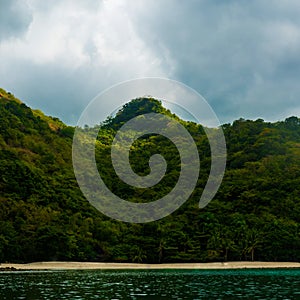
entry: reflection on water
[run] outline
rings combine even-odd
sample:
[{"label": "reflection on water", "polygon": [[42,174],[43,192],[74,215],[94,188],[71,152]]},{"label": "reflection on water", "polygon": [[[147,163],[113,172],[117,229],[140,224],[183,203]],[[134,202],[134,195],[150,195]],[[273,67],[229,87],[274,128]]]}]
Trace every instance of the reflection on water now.
[{"label": "reflection on water", "polygon": [[0,299],[111,299],[225,299],[236,299],[240,298],[259,299],[300,299],[300,269],[255,270],[250,270],[113,270],[57,271],[36,271],[4,272],[0,273]]}]

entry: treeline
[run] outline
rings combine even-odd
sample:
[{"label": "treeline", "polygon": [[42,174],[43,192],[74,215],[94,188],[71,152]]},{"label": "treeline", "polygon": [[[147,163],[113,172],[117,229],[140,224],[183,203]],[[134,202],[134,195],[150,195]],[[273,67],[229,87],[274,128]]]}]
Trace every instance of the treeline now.
[{"label": "treeline", "polygon": [[[48,260],[139,262],[159,263],[164,262],[198,262],[236,260],[300,261],[300,120],[296,117],[290,117],[284,121],[269,123],[260,119],[255,121],[241,119],[223,126],[228,152],[227,167],[223,182],[215,198],[202,211],[198,207],[198,202],[206,182],[210,167],[210,148],[202,127],[192,122],[179,121],[189,130],[197,145],[201,161],[201,171],[197,187],[188,201],[173,214],[161,220],[145,224],[129,224],[110,219],[93,208],[82,194],[75,179],[72,167],[72,139],[74,128],[65,125],[56,118],[47,117],[39,111],[34,111],[5,91],[0,89],[0,262],[24,262]],[[149,173],[149,157],[155,153],[161,153],[168,163],[167,173],[162,182],[150,189],[139,189],[128,186],[119,179],[113,170],[110,157],[110,146],[116,132],[124,122],[136,115],[151,112],[159,112],[175,117],[172,113],[163,108],[160,102],[153,99],[135,99],[124,106],[119,113],[102,124],[98,136],[96,155],[99,170],[107,185],[115,194],[130,201],[154,201],[169,192],[177,181],[180,170],[180,159],[175,146],[165,138],[158,136],[145,136],[135,142],[130,158],[134,171],[141,175]],[[88,127],[84,130],[96,130]]]}]

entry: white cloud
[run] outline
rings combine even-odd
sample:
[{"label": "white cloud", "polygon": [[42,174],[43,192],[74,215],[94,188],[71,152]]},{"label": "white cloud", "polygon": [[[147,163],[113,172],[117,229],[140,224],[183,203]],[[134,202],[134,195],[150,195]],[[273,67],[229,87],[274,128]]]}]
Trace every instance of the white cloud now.
[{"label": "white cloud", "polygon": [[[18,38],[4,40],[0,45],[0,57],[5,58],[0,71],[0,77],[2,86],[17,92],[19,97],[23,96],[29,104],[43,109],[52,114],[61,116],[64,120],[74,122],[74,117],[81,112],[70,109],[76,109],[89,101],[104,88],[123,80],[143,76],[165,76],[169,72],[162,67],[162,61],[152,51],[144,40],[137,35],[124,1],[107,1],[99,2],[97,6],[90,7],[83,1],[57,1],[51,6],[41,6],[40,1],[32,0],[27,2],[34,17],[25,35]],[[22,73],[15,74],[14,70],[22,67]],[[60,92],[53,93],[53,89]],[[61,108],[58,112],[56,107]],[[65,81],[63,86],[61,80]]]}]

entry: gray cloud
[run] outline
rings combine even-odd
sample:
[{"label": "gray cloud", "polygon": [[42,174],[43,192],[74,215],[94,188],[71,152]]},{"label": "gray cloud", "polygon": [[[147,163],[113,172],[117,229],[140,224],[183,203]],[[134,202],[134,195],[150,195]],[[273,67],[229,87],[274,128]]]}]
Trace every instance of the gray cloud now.
[{"label": "gray cloud", "polygon": [[[153,1],[148,0],[136,1],[85,1],[81,0],[47,1],[30,0],[24,1],[6,1],[1,1],[1,12],[5,11],[9,12],[0,22],[0,56],[1,60],[0,79],[1,85],[25,100],[30,105],[42,109],[47,113],[61,117],[64,121],[74,124],[86,104],[102,90],[120,81],[143,76],[162,76],[179,80],[195,89],[203,95],[215,110],[222,122],[228,122],[240,117],[273,120],[281,119],[293,114],[300,114],[299,92],[300,94],[300,2],[296,0],[248,1],[219,1],[215,0],[183,1],[175,0]],[[12,14],[19,15],[18,20],[10,21]]]},{"label": "gray cloud", "polygon": [[173,76],[191,86],[203,94],[217,112],[221,119],[225,121],[242,116],[254,118],[261,117],[274,119],[284,117],[282,113],[291,110],[299,100],[300,85],[298,84],[300,75],[300,7],[299,2],[268,1],[165,1],[165,6],[158,4],[151,7],[154,13],[143,11],[136,15],[136,24],[145,24],[137,27],[141,35],[148,39],[150,45],[157,49],[157,55],[160,55],[160,48],[156,46],[161,44],[168,49],[171,57],[176,63],[175,71]]},{"label": "gray cloud", "polygon": [[26,32],[32,20],[32,16],[29,8],[24,1],[18,0],[0,0],[0,40],[13,37],[18,37]]},{"label": "gray cloud", "polygon": [[124,8],[122,1],[112,1],[99,2],[90,6],[84,1],[56,1],[56,5],[50,6],[41,5],[41,1],[32,0],[28,2],[33,13],[34,19],[25,37],[5,40],[0,45],[0,55],[2,62],[0,73],[0,82],[3,87],[11,91],[32,107],[42,109],[48,114],[61,117],[67,123],[75,124],[82,110],[88,102],[104,89],[121,81],[143,76],[162,76],[166,75],[161,61],[147,49],[147,45],[136,33]]}]

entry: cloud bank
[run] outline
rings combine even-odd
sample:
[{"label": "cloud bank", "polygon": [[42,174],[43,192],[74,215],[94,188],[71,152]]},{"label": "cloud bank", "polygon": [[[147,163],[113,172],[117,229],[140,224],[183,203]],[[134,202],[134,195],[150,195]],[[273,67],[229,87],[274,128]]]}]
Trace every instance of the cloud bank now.
[{"label": "cloud bank", "polygon": [[168,0],[158,1],[142,0],[138,1],[122,0],[85,1],[81,0],[56,0],[44,1],[34,0],[14,1],[2,0],[0,4],[0,86],[11,91],[30,106],[44,110],[47,114],[58,116],[64,121],[74,125],[82,111],[91,99],[104,89],[121,81],[144,76],[157,77],[166,77],[180,81],[193,88],[205,97],[217,114],[222,123],[231,121],[239,117],[270,120],[277,120],[293,115],[300,115],[299,93],[300,89],[300,2],[296,0],[284,1],[275,0],[267,1],[224,1],[210,0],[188,1]]}]

